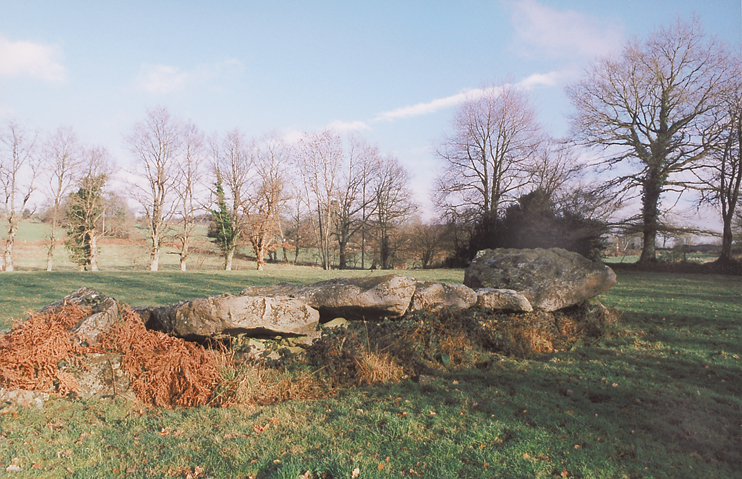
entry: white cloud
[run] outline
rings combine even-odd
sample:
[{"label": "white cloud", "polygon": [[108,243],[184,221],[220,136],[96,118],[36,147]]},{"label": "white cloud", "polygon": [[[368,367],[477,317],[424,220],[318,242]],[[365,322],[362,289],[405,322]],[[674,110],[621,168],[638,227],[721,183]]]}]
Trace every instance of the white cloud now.
[{"label": "white cloud", "polygon": [[407,118],[434,113],[442,109],[455,106],[465,101],[476,98],[482,95],[484,91],[483,89],[465,89],[454,95],[433,100],[428,102],[402,107],[382,113],[375,117],[373,121],[390,121],[403,118]]},{"label": "white cloud", "polygon": [[[491,91],[492,87],[498,93],[507,85],[491,87],[471,89],[472,88],[463,89],[457,94],[414,105],[401,107],[396,109],[381,113],[375,117],[373,121],[390,121],[430,114],[434,113],[442,109],[454,107],[466,101],[474,100],[483,96],[486,91]],[[554,71],[544,74],[534,74],[527,77],[514,85],[513,86],[520,89],[529,90],[541,86],[555,86],[566,74],[560,71]]]},{"label": "white cloud", "polygon": [[208,82],[228,77],[236,74],[244,68],[240,61],[233,59],[227,61],[199,65],[188,71],[184,71],[175,66],[163,65],[143,64],[135,81],[136,88],[155,95],[160,94],[181,93]]},{"label": "white cloud", "polygon": [[350,131],[354,131],[369,130],[371,129],[365,122],[361,121],[345,122],[337,120],[330,123],[327,128],[340,132]]},{"label": "white cloud", "polygon": [[190,74],[181,71],[176,67],[164,65],[155,65],[143,64],[140,70],[140,73],[136,80],[136,84],[138,88],[152,94],[163,94],[184,92]]},{"label": "white cloud", "polygon": [[66,79],[65,68],[55,60],[61,56],[61,50],[56,46],[23,41],[11,42],[0,35],[0,77],[28,76],[52,82],[61,82]]},{"label": "white cloud", "polygon": [[517,87],[528,90],[541,86],[556,86],[565,75],[565,72],[553,71],[545,74],[533,74],[518,82]]},{"label": "white cloud", "polygon": [[607,55],[621,46],[623,35],[623,29],[619,24],[602,20],[596,17],[571,10],[557,10],[546,6],[534,0],[520,0],[511,4],[512,15],[511,19],[520,43],[526,47],[529,53],[544,53],[551,58],[563,58],[576,56],[590,58]]}]

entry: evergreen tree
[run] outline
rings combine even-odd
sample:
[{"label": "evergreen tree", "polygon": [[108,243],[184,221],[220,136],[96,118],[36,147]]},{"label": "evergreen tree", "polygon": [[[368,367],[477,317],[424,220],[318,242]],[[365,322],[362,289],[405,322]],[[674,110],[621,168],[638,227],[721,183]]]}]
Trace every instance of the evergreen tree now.
[{"label": "evergreen tree", "polygon": [[234,212],[230,211],[226,201],[221,176],[217,171],[216,196],[216,209],[209,209],[212,216],[212,220],[208,230],[207,235],[218,247],[223,253],[225,260],[225,269],[231,269],[232,260],[240,235],[240,231],[236,222],[236,217]]},{"label": "evergreen tree", "polygon": [[71,260],[79,265],[81,269],[94,271],[98,271],[98,251],[97,240],[103,233],[99,226],[105,210],[103,194],[103,188],[108,176],[104,174],[90,174],[81,179],[78,190],[70,194],[66,217],[68,226],[65,247],[69,253]]}]

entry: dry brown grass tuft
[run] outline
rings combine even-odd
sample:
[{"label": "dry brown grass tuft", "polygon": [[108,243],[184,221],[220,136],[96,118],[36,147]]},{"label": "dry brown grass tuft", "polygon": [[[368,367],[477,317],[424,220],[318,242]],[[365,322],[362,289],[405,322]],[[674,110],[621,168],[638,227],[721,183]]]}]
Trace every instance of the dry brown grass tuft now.
[{"label": "dry brown grass tuft", "polygon": [[405,375],[403,367],[397,363],[391,355],[387,353],[377,353],[366,351],[356,358],[357,373],[361,384],[370,384],[388,382],[399,382]]},{"label": "dry brown grass tuft", "polygon": [[10,332],[0,337],[0,385],[6,388],[33,390],[62,395],[77,391],[78,385],[73,376],[59,370],[60,363],[67,362],[84,367],[79,358],[88,350],[79,344],[67,331],[90,313],[90,309],[69,303],[55,311],[33,314],[24,322],[15,324]]},{"label": "dry brown grass tuft", "polygon": [[318,379],[317,375],[305,369],[291,371],[280,368],[273,368],[259,361],[254,361],[238,364],[234,362],[233,353],[222,353],[218,361],[220,374],[220,379],[211,404],[221,406],[228,406],[233,405],[244,406],[267,405],[292,400],[302,400],[323,398],[335,394],[332,389],[327,388],[325,384]]},{"label": "dry brown grass tuft", "polygon": [[101,349],[123,353],[122,367],[132,379],[132,388],[140,400],[159,406],[197,406],[206,404],[210,401],[215,385],[219,379],[218,354],[199,345],[158,332],[147,330],[137,314],[125,307],[122,312],[120,320],[107,332],[101,335]]}]

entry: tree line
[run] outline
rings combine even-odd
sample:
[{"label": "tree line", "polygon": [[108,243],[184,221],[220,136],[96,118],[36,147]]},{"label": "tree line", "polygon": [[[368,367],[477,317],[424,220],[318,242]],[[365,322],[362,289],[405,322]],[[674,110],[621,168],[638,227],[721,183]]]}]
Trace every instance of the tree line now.
[{"label": "tree line", "polygon": [[[186,270],[198,220],[209,219],[209,236],[224,257],[224,269],[231,269],[236,250],[245,244],[252,249],[259,270],[281,248],[286,262],[289,250],[297,262],[300,248],[313,248],[322,267],[393,267],[405,248],[413,249],[421,267],[432,265],[444,255],[449,265],[465,265],[479,249],[490,247],[563,247],[596,258],[602,253],[610,226],[643,235],[641,262],[656,262],[656,238],[672,230],[663,201],[692,193],[697,203],[718,206],[723,226],[721,261],[732,261],[733,225],[742,226],[738,205],[742,175],[742,84],[740,53],[704,34],[697,17],[659,28],[644,40],[632,39],[616,54],[595,60],[582,77],[565,89],[573,107],[568,138],[550,138],[538,121],[527,91],[510,84],[492,85],[475,91],[456,109],[449,132],[437,143],[436,154],[442,169],[432,193],[438,217],[428,225],[414,219],[417,208],[409,188],[410,175],[395,156],[383,153],[357,136],[344,136],[333,130],[305,134],[300,141],[290,144],[273,134],[248,139],[239,129],[207,137],[195,124],[176,118],[163,106],[149,111],[130,131],[125,141],[135,165],[128,195],[138,203],[149,235],[150,270],[157,270],[164,241],[177,246],[181,270]],[[97,270],[97,242],[104,230],[101,223],[122,211],[120,195],[108,188],[112,167],[106,148],[84,146],[71,128],[61,128],[43,138],[11,121],[0,130],[0,172],[8,230],[3,257],[3,269],[13,271],[13,246],[21,214],[35,189],[44,188],[51,227],[46,269],[53,270],[56,241],[64,224],[67,250],[82,268]],[[630,217],[616,217],[621,208],[634,200],[641,205]],[[587,152],[595,159],[587,163],[579,158]]]},{"label": "tree line", "polygon": [[[181,270],[186,270],[198,223],[208,217],[208,235],[224,257],[224,268],[230,271],[236,250],[243,245],[251,248],[259,271],[276,249],[293,250],[296,263],[300,248],[315,248],[322,268],[349,268],[359,247],[362,265],[370,258],[379,268],[392,268],[397,250],[395,232],[417,211],[409,188],[410,176],[395,156],[381,154],[378,148],[353,135],[345,137],[331,130],[306,135],[296,144],[290,144],[273,134],[248,139],[239,129],[207,137],[194,124],[174,117],[164,106],[149,110],[143,120],[134,124],[125,141],[133,161],[133,179],[127,186],[129,197],[138,203],[148,235],[151,271],[158,271],[163,244],[176,245]],[[13,271],[13,245],[21,215],[34,189],[43,189],[48,203],[46,214],[50,226],[47,269],[51,271],[61,224],[67,228],[65,245],[71,257],[82,269],[98,270],[97,243],[104,231],[103,224],[120,198],[108,190],[113,166],[107,151],[100,147],[84,147],[71,128],[61,128],[42,139],[10,121],[3,130],[3,142],[7,147],[2,158],[15,166],[13,178],[6,169],[0,169],[6,190],[5,214],[9,225],[4,258],[4,270]]]}]

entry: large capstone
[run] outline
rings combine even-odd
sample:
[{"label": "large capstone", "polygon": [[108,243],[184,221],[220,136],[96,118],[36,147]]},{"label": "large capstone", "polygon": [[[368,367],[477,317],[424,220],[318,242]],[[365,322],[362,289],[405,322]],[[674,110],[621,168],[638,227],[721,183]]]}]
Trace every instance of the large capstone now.
[{"label": "large capstone", "polygon": [[465,271],[464,284],[473,289],[487,288],[515,290],[526,298],[535,310],[554,311],[577,304],[603,293],[616,283],[616,275],[608,266],[587,259],[581,255],[558,248],[551,249],[499,249],[479,251],[469,267]]},{"label": "large capstone", "polygon": [[315,331],[319,321],[319,312],[301,299],[282,296],[268,297],[223,295],[216,297],[205,297],[168,306],[152,307],[139,311],[148,328],[168,333],[187,339],[216,338],[226,336],[235,336],[242,333],[250,335],[272,335],[305,336],[311,334]]},{"label": "large capstone", "polygon": [[337,278],[319,282],[306,286],[292,286],[285,283],[266,287],[247,287],[241,294],[245,296],[267,297],[282,295],[304,300],[312,307],[319,311],[324,322],[337,317],[342,317],[353,320],[389,318],[400,317],[407,311],[416,288],[415,278],[392,275],[385,275],[360,278]]}]

